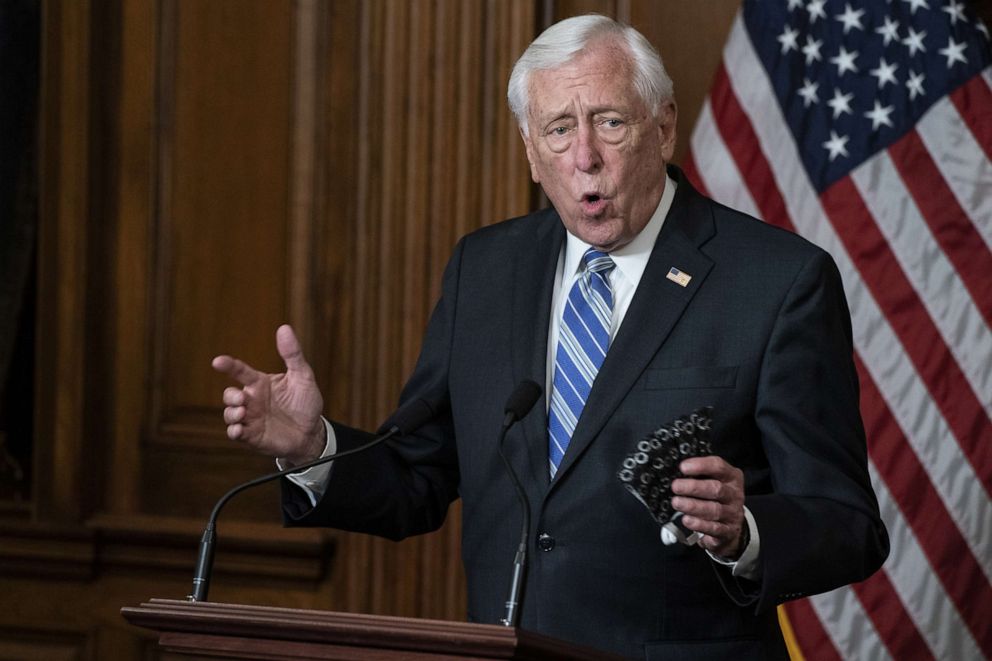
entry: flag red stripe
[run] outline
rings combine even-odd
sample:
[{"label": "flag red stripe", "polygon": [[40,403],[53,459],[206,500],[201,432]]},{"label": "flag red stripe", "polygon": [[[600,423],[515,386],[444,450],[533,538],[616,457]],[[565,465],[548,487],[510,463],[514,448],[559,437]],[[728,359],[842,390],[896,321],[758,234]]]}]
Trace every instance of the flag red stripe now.
[{"label": "flag red stripe", "polygon": [[797,639],[801,652],[807,661],[842,661],[842,657],[837,650],[808,599],[803,599],[783,604]]},{"label": "flag red stripe", "polygon": [[732,89],[725,66],[722,62],[715,75],[713,87],[710,92],[711,104],[715,125],[738,168],[764,220],[769,223],[795,232],[784,201],[774,179],[773,174],[752,126]]},{"label": "flag red stripe", "polygon": [[[859,193],[847,177],[836,183],[821,196],[824,208],[850,256],[903,345],[987,491],[992,483],[992,453],[986,452],[979,439],[992,437],[992,424],[912,287],[907,280]],[[711,96],[714,121],[765,221],[795,231],[759,140],[732,89],[725,67],[721,65],[716,74]]]},{"label": "flag red stripe", "polygon": [[926,642],[917,629],[898,596],[887,574],[883,571],[877,571],[868,579],[852,587],[872,621],[879,636],[894,659],[913,659],[919,661],[935,658]]},{"label": "flag red stripe", "polygon": [[691,150],[691,148],[684,157],[681,165],[682,169],[689,181],[696,190],[709,198],[710,194],[700,174]]},{"label": "flag red stripe", "polygon": [[[932,483],[918,457],[908,446],[908,442],[860,357],[856,353],[855,358],[861,386],[861,403],[871,459],[899,507],[935,573],[984,653],[992,658],[992,627],[988,626],[986,613],[992,613],[992,587]],[[876,621],[881,633],[882,623]]]},{"label": "flag red stripe", "polygon": [[987,493],[992,490],[992,453],[988,452],[986,439],[992,438],[992,424],[914,290],[907,279],[859,192],[848,176],[837,181],[820,195],[825,211],[855,265],[922,378],[931,396],[943,414],[962,451],[973,467]]},{"label": "flag red stripe", "polygon": [[976,75],[966,83],[950,94],[949,97],[978,143],[984,149],[987,159],[992,160],[992,90],[982,75]]},{"label": "flag red stripe", "polygon": [[917,132],[911,131],[889,148],[893,163],[944,253],[952,263],[988,325],[992,325],[992,254],[947,183]]}]

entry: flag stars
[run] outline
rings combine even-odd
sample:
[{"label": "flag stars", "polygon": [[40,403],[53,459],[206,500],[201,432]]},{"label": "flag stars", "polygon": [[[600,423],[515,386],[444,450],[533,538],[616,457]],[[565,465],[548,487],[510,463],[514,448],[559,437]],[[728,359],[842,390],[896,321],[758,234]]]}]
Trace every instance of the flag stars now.
[{"label": "flag stars", "polygon": [[864,30],[861,19],[865,12],[865,9],[853,10],[849,3],[846,3],[844,13],[835,16],[835,20],[843,23],[843,32],[846,36],[853,27],[859,30]]},{"label": "flag stars", "polygon": [[947,68],[950,69],[956,61],[967,64],[967,59],[963,53],[966,47],[966,42],[956,43],[951,36],[948,39],[948,46],[938,51],[939,53],[947,58]]},{"label": "flag stars", "polygon": [[841,114],[845,113],[852,114],[850,103],[853,98],[853,93],[844,94],[843,95],[839,89],[835,89],[833,98],[826,103],[833,109],[833,118],[837,119]]},{"label": "flag stars", "polygon": [[803,0],[788,0],[788,10],[791,11],[803,7]]},{"label": "flag stars", "polygon": [[964,14],[964,5],[954,0],[950,0],[950,2],[945,6],[940,9],[948,14],[952,25],[956,25],[957,21],[968,22]]},{"label": "flag stars", "polygon": [[821,145],[828,150],[828,159],[832,162],[838,156],[848,157],[848,153],[846,148],[846,144],[849,140],[848,136],[839,136],[835,131],[830,130],[830,139]]},{"label": "flag stars", "polygon": [[777,38],[782,47],[780,51],[783,56],[791,50],[798,51],[798,42],[799,30],[786,25],[782,33]]},{"label": "flag stars", "polygon": [[884,19],[884,25],[880,27],[876,28],[875,32],[883,36],[883,45],[888,46],[893,41],[899,41],[899,22],[887,16]]},{"label": "flag stars", "polygon": [[854,62],[858,55],[857,51],[851,52],[847,51],[842,45],[838,54],[830,59],[830,62],[837,66],[837,73],[839,77],[843,76],[845,72],[849,71],[853,73],[858,73],[858,68]]},{"label": "flag stars", "polygon": [[877,78],[878,82],[879,88],[883,89],[887,83],[896,84],[895,72],[898,67],[898,63],[888,64],[885,58],[881,58],[878,68],[871,70],[869,73]]},{"label": "flag stars", "polygon": [[916,10],[921,7],[926,9],[930,8],[927,0],[902,0],[910,5],[910,11],[912,15],[915,15]]},{"label": "flag stars", "polygon": [[990,40],[990,34],[988,28],[982,20],[978,20],[975,24],[976,29],[980,31],[985,36],[986,40]]},{"label": "flag stars", "polygon": [[918,33],[911,27],[908,30],[908,36],[900,42],[909,49],[910,56],[916,55],[917,51],[922,52],[926,52],[926,48],[923,44],[923,40],[926,35],[926,31],[922,31]]},{"label": "flag stars", "polygon": [[812,104],[820,102],[819,100],[817,92],[819,84],[811,81],[807,78],[804,78],[804,84],[798,91],[799,96],[803,98],[804,107],[807,108]]},{"label": "flag stars", "polygon": [[809,15],[810,24],[814,24],[819,17],[825,19],[827,18],[824,7],[826,0],[813,0],[808,3],[806,8]]},{"label": "flag stars", "polygon": [[864,113],[864,116],[872,121],[872,130],[876,131],[883,125],[890,127],[894,126],[890,117],[894,110],[894,106],[883,106],[877,99],[872,110]]},{"label": "flag stars", "polygon": [[806,44],[803,46],[802,51],[806,57],[806,66],[810,65],[814,61],[818,61],[822,60],[820,49],[823,43],[822,40],[814,40],[811,35],[807,35]]},{"label": "flag stars", "polygon": [[924,96],[925,94],[923,84],[925,77],[923,73],[918,74],[911,70],[908,73],[908,78],[905,84],[909,92],[909,96],[911,101],[916,99],[917,96]]}]

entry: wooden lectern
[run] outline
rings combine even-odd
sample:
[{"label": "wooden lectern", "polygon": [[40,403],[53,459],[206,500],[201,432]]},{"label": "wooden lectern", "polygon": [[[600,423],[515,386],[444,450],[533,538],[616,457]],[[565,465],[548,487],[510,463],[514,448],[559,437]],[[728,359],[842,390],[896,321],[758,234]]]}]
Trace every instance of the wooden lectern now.
[{"label": "wooden lectern", "polygon": [[158,599],[154,599],[137,607],[124,607],[121,612],[130,623],[159,632],[159,645],[170,651],[204,658],[253,659],[330,659],[352,661],[378,661],[444,659],[516,659],[538,661],[592,660],[601,661],[621,658],[519,629],[495,625],[296,609]]}]

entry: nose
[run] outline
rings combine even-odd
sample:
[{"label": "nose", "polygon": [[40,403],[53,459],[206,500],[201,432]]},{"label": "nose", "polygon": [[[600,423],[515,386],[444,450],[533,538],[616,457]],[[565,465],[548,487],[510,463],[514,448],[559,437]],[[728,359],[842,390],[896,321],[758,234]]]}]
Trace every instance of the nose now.
[{"label": "nose", "polygon": [[585,125],[579,125],[577,140],[574,144],[576,149],[575,158],[575,165],[577,169],[583,172],[592,173],[597,172],[601,167],[603,162],[596,134],[592,127]]}]

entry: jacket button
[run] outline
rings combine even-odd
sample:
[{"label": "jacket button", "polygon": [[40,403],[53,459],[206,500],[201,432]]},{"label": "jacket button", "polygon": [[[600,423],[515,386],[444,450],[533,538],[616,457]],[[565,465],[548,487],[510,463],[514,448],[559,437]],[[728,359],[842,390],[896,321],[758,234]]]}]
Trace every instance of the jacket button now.
[{"label": "jacket button", "polygon": [[538,537],[538,548],[542,551],[546,552],[550,551],[554,548],[555,544],[555,539],[547,533],[541,533]]}]

